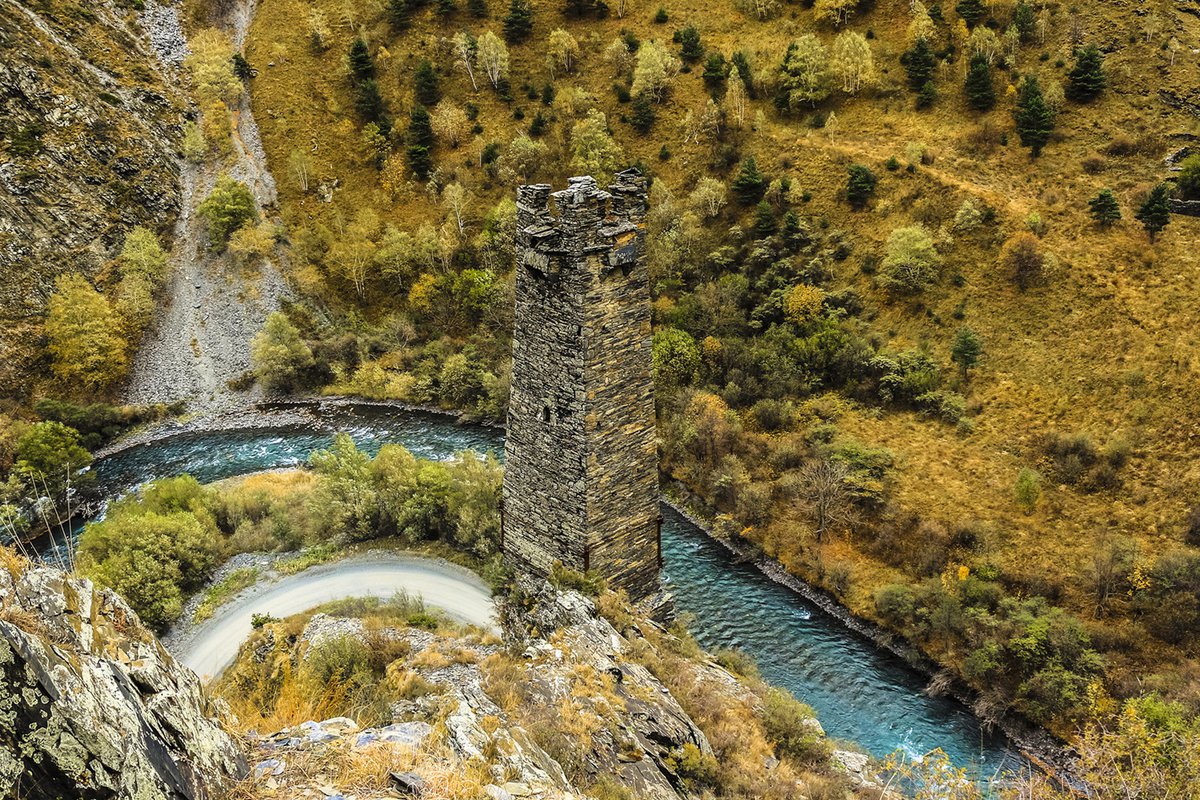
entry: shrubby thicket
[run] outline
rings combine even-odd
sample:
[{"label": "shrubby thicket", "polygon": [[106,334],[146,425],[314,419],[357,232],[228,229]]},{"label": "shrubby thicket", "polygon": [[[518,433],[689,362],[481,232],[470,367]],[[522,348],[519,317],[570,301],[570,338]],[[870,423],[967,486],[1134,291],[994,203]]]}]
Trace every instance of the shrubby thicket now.
[{"label": "shrubby thicket", "polygon": [[191,476],[158,480],[111,506],[103,521],[86,525],[79,544],[79,570],[99,583],[116,589],[150,626],[162,631],[178,617],[187,595],[203,586],[217,565],[234,553],[336,546],[391,536],[413,545],[438,540],[466,554],[475,563],[486,566],[498,550],[501,469],[496,459],[466,452],[446,462],[417,459],[399,445],[385,445],[374,458],[357,448],[347,434],[339,434],[330,448],[311,455],[311,471],[250,477],[235,483],[203,487]]}]

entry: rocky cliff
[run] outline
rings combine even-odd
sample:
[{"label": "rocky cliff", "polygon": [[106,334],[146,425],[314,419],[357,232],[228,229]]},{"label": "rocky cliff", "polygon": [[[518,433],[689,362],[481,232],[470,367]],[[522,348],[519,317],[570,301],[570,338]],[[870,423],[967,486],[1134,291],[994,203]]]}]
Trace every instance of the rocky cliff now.
[{"label": "rocky cliff", "polygon": [[178,212],[180,197],[175,141],[183,103],[168,73],[153,54],[130,3],[113,0],[0,0],[0,395],[21,393],[37,351],[41,315],[57,274],[79,271],[95,278],[120,247],[129,228],[139,224],[163,230]]},{"label": "rocky cliff", "polygon": [[0,797],[42,798],[203,799],[220,796],[246,769],[238,744],[222,727],[202,693],[196,674],[176,663],[122,600],[110,591],[97,591],[89,581],[70,578],[58,570],[7,560],[0,561]]},{"label": "rocky cliff", "polygon": [[[386,669],[372,684],[393,689],[385,713],[358,719],[309,720],[266,736],[254,735],[251,777],[241,788],[249,796],[266,798],[353,795],[364,799],[396,796],[393,791],[435,797],[579,799],[594,796],[671,800],[704,794],[696,773],[697,764],[735,768],[719,760],[705,732],[643,660],[653,661],[668,635],[648,620],[632,618],[620,632],[580,594],[547,590],[524,596],[521,609],[509,608],[506,642],[487,635],[439,628],[435,631],[381,622],[382,617],[342,617],[340,611],[268,624],[244,646],[240,657],[215,690],[241,706],[247,696],[266,700],[245,709],[244,723],[261,710],[264,723],[300,709],[359,714],[384,697],[377,693],[366,703],[345,670],[333,679],[325,678],[333,654],[352,666],[378,654]],[[756,706],[753,691],[727,670],[701,657],[687,660],[687,684],[721,706]],[[793,796],[801,778],[764,752],[752,755],[744,768],[761,772],[767,792],[735,791],[727,796]],[[298,702],[299,696],[325,684],[339,684],[337,692]],[[364,720],[377,725],[359,729]]]}]

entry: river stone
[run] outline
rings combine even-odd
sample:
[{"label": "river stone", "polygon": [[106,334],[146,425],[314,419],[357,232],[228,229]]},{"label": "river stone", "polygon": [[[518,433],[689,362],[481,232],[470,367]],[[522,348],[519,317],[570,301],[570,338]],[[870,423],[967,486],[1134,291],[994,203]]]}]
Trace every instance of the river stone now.
[{"label": "river stone", "polygon": [[117,595],[49,567],[0,566],[0,796],[55,800],[59,798],[137,800],[162,797],[204,800],[222,795],[247,769],[236,741],[222,728],[194,673],[176,662]]}]

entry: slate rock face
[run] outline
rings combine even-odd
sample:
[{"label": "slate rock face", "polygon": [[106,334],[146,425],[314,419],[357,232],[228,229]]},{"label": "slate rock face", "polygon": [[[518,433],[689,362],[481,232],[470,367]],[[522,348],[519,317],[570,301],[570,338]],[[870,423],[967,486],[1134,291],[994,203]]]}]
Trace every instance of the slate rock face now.
[{"label": "slate rock face", "polygon": [[89,581],[72,578],[57,569],[0,563],[0,797],[42,798],[205,799],[218,797],[246,772],[245,761],[237,741],[224,730],[203,694],[198,677],[171,657],[122,600],[110,591],[97,591]]},{"label": "slate rock face", "polygon": [[56,276],[70,272],[96,278],[108,260],[117,255],[128,231],[136,224],[160,230],[172,223],[180,208],[179,166],[176,143],[186,107],[174,74],[160,64],[131,15],[114,2],[67,3],[59,1],[0,0],[0,395],[21,394],[34,370],[41,319]]}]

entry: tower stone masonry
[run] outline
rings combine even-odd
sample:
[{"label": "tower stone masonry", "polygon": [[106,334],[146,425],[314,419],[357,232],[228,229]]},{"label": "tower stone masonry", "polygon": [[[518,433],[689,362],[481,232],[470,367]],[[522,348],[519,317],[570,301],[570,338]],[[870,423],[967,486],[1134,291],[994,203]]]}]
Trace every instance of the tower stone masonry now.
[{"label": "tower stone masonry", "polygon": [[554,193],[545,183],[518,188],[513,371],[506,440],[502,545],[507,562],[519,572],[547,575],[556,561],[573,570],[596,573],[637,601],[658,591],[661,560],[659,494],[651,353],[650,295],[644,256],[645,180],[635,169],[617,174],[606,192],[590,177],[571,178],[566,189]]}]

